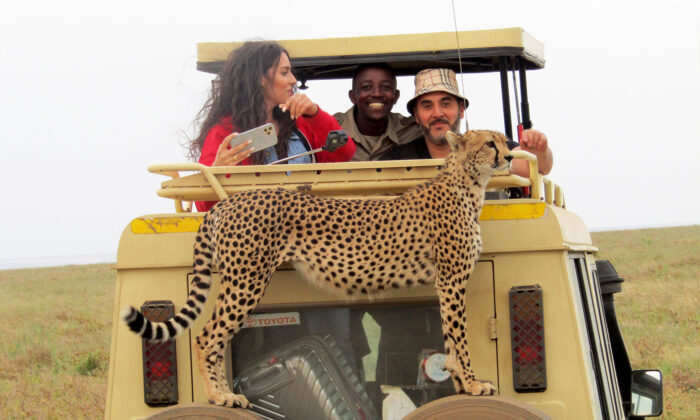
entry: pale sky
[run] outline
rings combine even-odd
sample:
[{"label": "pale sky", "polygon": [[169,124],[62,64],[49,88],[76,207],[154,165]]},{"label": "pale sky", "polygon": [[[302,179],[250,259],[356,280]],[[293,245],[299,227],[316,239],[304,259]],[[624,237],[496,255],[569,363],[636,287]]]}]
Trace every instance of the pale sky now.
[{"label": "pale sky", "polygon": [[[180,145],[193,131],[192,120],[205,99],[212,75],[195,71],[197,41],[238,41],[250,39],[294,39],[451,31],[455,29],[451,1],[264,1],[248,2],[220,1],[27,1],[2,3],[0,7],[0,183],[3,196],[0,213],[0,268],[18,266],[16,262],[34,258],[58,257],[57,261],[68,261],[68,256],[100,254],[102,261],[114,261],[121,231],[137,216],[173,211],[173,202],[155,195],[164,177],[146,172],[150,164],[185,162],[185,149]],[[550,178],[563,187],[568,209],[579,215],[591,230],[700,224],[700,200],[696,183],[700,161],[700,132],[697,121],[700,108],[700,1],[692,0],[497,1],[493,2],[454,0],[458,30],[522,27],[545,45],[546,68],[527,74],[532,123],[547,134],[556,160]],[[464,76],[470,128],[503,130],[498,75]],[[312,82],[307,94],[330,113],[349,109],[349,81]],[[405,103],[413,94],[412,78],[402,78],[398,83],[403,95],[393,111],[405,113]]]}]

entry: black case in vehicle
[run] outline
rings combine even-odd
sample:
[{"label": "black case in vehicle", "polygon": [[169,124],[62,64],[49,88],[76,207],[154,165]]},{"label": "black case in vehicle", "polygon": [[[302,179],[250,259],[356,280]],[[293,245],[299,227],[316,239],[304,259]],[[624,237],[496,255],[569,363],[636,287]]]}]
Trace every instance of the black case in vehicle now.
[{"label": "black case in vehicle", "polygon": [[375,420],[380,418],[358,378],[335,342],[331,337],[308,336],[291,342],[245,366],[233,381],[234,390],[246,396],[253,406],[252,411],[270,419],[306,420],[311,419],[356,420]]}]

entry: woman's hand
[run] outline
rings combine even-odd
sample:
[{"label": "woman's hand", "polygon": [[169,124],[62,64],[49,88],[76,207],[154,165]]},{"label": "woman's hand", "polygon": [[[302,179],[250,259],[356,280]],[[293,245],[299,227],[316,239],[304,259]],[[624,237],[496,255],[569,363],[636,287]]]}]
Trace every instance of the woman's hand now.
[{"label": "woman's hand", "polygon": [[299,93],[295,93],[292,97],[287,100],[284,104],[280,104],[280,108],[284,111],[289,110],[291,118],[294,120],[301,116],[311,117],[317,114],[319,109],[317,105],[308,98],[305,94]]},{"label": "woman's hand", "polygon": [[253,151],[253,147],[249,147],[252,141],[249,140],[241,144],[229,149],[230,141],[238,135],[238,133],[233,133],[224,138],[217,151],[215,159],[212,166],[232,166],[236,165],[248,157]]}]

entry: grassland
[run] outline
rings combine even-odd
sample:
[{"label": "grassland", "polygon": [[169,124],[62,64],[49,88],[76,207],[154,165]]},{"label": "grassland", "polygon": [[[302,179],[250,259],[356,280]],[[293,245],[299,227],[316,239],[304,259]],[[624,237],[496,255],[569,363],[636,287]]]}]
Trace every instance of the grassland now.
[{"label": "grassland", "polygon": [[[105,264],[0,271],[0,412],[0,419],[82,419],[102,418],[104,412],[115,275]],[[661,368],[664,374],[665,408],[664,419],[683,419],[700,418],[700,317],[700,226],[593,233],[593,241],[601,250],[598,259],[609,259],[624,279],[623,292],[616,296],[617,312],[634,368]]]},{"label": "grassland", "polygon": [[634,369],[660,368],[664,376],[664,419],[700,419],[700,324],[700,226],[592,233],[594,243],[601,250],[597,258],[610,260],[624,281],[622,293],[615,295],[617,316],[631,361]]},{"label": "grassland", "polygon": [[0,271],[0,368],[0,418],[5,419],[95,419],[104,417],[104,413],[114,290],[116,274],[106,264]]}]

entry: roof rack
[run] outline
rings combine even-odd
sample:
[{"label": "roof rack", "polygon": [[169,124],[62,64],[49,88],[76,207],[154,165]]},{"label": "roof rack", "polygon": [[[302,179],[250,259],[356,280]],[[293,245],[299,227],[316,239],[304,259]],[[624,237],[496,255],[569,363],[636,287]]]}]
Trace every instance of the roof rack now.
[{"label": "roof rack", "polygon": [[[444,163],[444,159],[413,160],[333,163],[212,167],[197,163],[162,164],[149,166],[149,172],[165,175],[172,178],[162,183],[157,195],[175,200],[175,208],[178,213],[191,211],[183,202],[221,200],[237,192],[263,188],[280,188],[342,198],[393,197],[432,179]],[[514,158],[528,159],[531,175],[529,179],[501,171],[491,178],[486,189],[501,189],[515,187],[530,187],[530,200],[543,201],[565,208],[562,189],[538,173],[536,155],[523,151],[513,151]],[[183,176],[180,172],[194,172]]]}]

